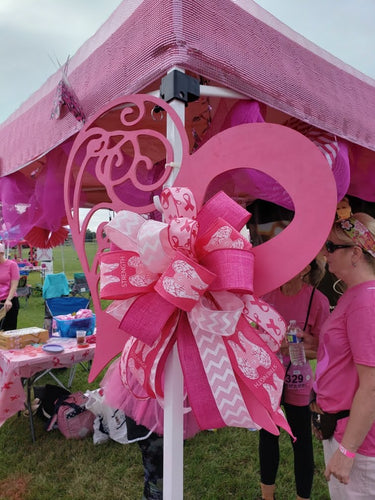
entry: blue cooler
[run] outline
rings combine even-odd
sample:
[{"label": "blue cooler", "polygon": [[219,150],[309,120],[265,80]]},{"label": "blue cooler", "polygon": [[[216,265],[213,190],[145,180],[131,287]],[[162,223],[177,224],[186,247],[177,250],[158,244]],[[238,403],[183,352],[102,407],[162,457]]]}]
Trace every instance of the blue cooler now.
[{"label": "blue cooler", "polygon": [[76,330],[85,330],[87,336],[92,335],[96,324],[96,319],[95,314],[91,317],[87,318],[80,318],[68,320],[62,320],[56,317],[53,318],[56,324],[58,332],[61,337],[65,337],[76,338]]}]

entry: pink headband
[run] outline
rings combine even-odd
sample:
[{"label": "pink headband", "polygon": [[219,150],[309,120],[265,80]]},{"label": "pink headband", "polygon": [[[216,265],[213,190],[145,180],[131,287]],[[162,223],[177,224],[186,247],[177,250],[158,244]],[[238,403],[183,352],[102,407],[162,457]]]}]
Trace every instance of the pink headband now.
[{"label": "pink headband", "polygon": [[351,218],[338,220],[337,223],[341,228],[353,241],[357,245],[374,257],[375,257],[375,239],[371,232],[367,229],[368,228],[354,217],[349,217]]}]

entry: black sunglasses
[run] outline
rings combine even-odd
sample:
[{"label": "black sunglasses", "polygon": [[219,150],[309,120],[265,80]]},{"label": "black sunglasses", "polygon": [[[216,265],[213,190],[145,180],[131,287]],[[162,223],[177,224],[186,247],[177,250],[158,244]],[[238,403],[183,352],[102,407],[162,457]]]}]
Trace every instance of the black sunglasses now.
[{"label": "black sunglasses", "polygon": [[325,242],[325,247],[328,253],[332,254],[333,253],[338,249],[347,248],[353,247],[353,245],[341,245],[335,244],[331,241],[329,240]]}]

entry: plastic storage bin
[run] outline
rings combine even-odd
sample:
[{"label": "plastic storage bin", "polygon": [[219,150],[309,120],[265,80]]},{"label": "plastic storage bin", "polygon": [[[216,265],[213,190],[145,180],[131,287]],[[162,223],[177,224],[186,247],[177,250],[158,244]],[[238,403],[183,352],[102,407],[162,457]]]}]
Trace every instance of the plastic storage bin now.
[{"label": "plastic storage bin", "polygon": [[92,317],[66,320],[62,320],[56,317],[53,318],[58,332],[61,337],[67,337],[76,338],[76,330],[86,330],[86,335],[88,336],[93,334],[96,322],[96,318],[94,314]]}]

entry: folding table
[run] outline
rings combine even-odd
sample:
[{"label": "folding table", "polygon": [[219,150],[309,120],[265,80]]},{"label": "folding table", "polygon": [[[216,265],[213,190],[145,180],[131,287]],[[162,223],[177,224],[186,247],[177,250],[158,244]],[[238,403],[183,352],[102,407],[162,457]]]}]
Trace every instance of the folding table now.
[{"label": "folding table", "polygon": [[[18,412],[25,409],[25,402],[29,413],[29,418],[32,441],[35,441],[35,434],[33,418],[31,407],[31,388],[37,375],[47,369],[70,367],[84,361],[89,361],[93,359],[95,351],[95,343],[88,344],[82,348],[78,347],[75,339],[66,338],[53,338],[48,343],[61,344],[64,350],[60,352],[49,353],[44,350],[42,345],[29,345],[21,349],[6,350],[0,349],[0,426],[9,418]],[[27,388],[26,395],[23,383],[24,378],[27,382],[26,387]]]}]

